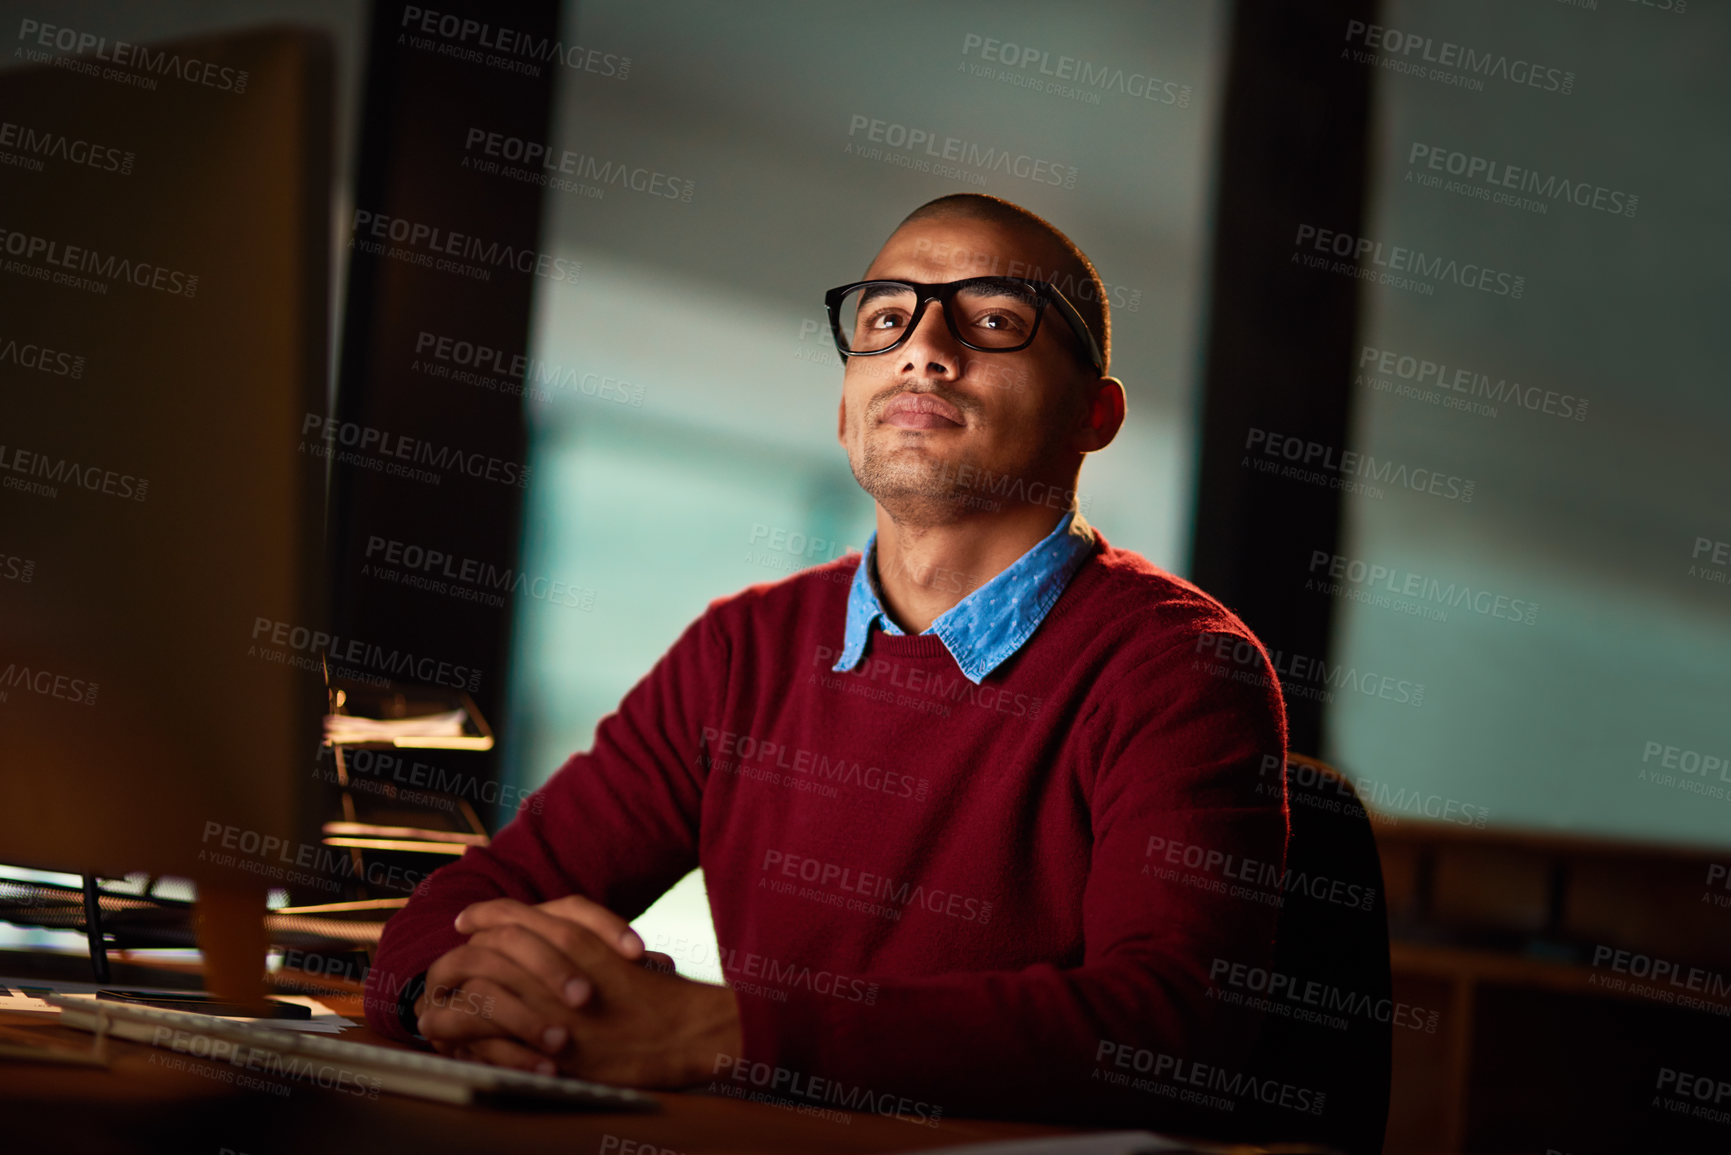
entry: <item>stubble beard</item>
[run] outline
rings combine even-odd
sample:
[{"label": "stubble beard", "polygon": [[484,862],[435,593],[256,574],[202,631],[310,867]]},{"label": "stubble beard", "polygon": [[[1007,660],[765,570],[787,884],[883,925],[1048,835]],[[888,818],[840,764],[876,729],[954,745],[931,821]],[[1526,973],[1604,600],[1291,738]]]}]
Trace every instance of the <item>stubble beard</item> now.
[{"label": "stubble beard", "polygon": [[[906,527],[933,527],[1000,512],[1019,501],[1005,490],[1013,488],[1018,477],[1025,483],[1051,475],[1062,454],[1058,445],[1048,442],[1035,447],[1031,457],[1001,470],[988,467],[964,447],[946,453],[931,443],[936,439],[910,435],[878,425],[878,414],[902,388],[883,389],[859,416],[849,413],[849,423],[865,422],[865,429],[849,429],[849,464],[857,482],[895,522]],[[972,416],[976,406],[965,398],[935,388],[934,393]]]},{"label": "stubble beard", "polygon": [[857,455],[850,454],[850,465],[857,482],[896,523],[908,527],[931,527],[955,523],[971,517],[994,514],[1021,503],[1016,495],[1018,479],[1026,486],[1055,473],[1046,466],[1055,447],[1047,446],[1032,459],[1002,470],[983,465],[971,455],[943,456],[934,450],[910,452],[885,438],[867,438]]},{"label": "stubble beard", "polygon": [[882,444],[880,439],[868,439],[858,458],[850,462],[856,481],[896,522],[907,525],[936,525],[952,523],[970,514],[991,510],[994,501],[963,481],[984,475],[965,460],[954,461],[930,452],[914,453]]}]

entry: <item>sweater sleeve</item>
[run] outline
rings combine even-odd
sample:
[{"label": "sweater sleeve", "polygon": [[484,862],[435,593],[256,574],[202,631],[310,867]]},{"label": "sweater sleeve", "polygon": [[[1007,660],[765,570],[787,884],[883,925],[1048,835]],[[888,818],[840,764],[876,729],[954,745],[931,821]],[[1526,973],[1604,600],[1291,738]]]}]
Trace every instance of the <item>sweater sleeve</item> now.
[{"label": "sweater sleeve", "polygon": [[1006,971],[911,977],[868,973],[879,993],[870,1005],[794,991],[786,1002],[741,998],[743,1050],[755,1086],[813,1087],[832,1104],[881,1109],[886,1102],[913,1119],[961,1114],[1103,1123],[1112,1120],[1203,1132],[1220,1120],[1195,1107],[1198,1070],[1206,1081],[1243,1074],[1256,1030],[1246,1014],[1209,996],[1210,969],[1218,958],[1264,968],[1270,964],[1287,827],[1283,775],[1266,773],[1284,757],[1285,721],[1278,684],[1259,645],[1234,632],[1223,647],[1190,638],[1120,677],[1077,725],[1081,782],[1094,832],[1083,904],[1084,957]]},{"label": "sweater sleeve", "polygon": [[431,873],[386,926],[366,982],[365,1007],[369,1027],[395,1040],[413,1041],[398,1013],[399,996],[442,955],[466,940],[452,926],[457,913],[472,903],[504,896],[535,904],[577,892],[630,920],[698,864],[698,827],[705,770],[699,760],[699,719],[709,716],[725,682],[726,644],[711,612],[698,619],[598,727],[592,750],[572,756],[540,789],[525,799],[517,814],[486,847],[470,848],[460,859]]}]

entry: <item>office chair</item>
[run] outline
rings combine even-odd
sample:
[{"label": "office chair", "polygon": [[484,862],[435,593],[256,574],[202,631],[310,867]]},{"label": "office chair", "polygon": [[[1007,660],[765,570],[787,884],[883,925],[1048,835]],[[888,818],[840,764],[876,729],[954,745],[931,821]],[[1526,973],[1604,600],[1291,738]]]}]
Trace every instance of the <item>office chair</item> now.
[{"label": "office chair", "polygon": [[[1272,1138],[1326,1143],[1352,1155],[1381,1155],[1389,1105],[1393,1024],[1387,904],[1372,823],[1350,782],[1330,766],[1306,755],[1288,754],[1285,767],[1290,817],[1287,863],[1290,883],[1277,923],[1274,972],[1304,982],[1312,979],[1351,1001],[1344,1005],[1292,1003],[1336,1017],[1336,1025],[1317,1023],[1270,1013],[1262,1015],[1253,1071],[1326,1094],[1323,1113],[1312,1117],[1275,1106],[1260,1109],[1257,1128]],[[1305,882],[1322,898],[1306,893]],[[1356,893],[1360,905],[1345,901]]]}]

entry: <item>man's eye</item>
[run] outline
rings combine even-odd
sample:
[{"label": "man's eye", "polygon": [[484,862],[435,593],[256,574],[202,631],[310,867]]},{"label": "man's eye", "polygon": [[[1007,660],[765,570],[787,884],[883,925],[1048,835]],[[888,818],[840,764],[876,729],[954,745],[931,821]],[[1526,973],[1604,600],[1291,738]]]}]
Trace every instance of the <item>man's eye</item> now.
[{"label": "man's eye", "polygon": [[985,328],[1002,331],[1014,330],[1020,327],[1020,319],[1008,313],[993,312],[982,314],[975,322]]},{"label": "man's eye", "polygon": [[872,315],[868,320],[867,327],[880,329],[893,327],[900,324],[903,318],[901,313],[887,310]]}]

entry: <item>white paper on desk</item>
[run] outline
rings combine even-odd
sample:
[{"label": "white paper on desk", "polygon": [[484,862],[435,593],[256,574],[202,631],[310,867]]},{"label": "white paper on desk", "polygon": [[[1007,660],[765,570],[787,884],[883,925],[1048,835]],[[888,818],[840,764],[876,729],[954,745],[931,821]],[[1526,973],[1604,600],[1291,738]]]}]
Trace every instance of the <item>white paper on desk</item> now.
[{"label": "white paper on desk", "polygon": [[[0,977],[0,1010],[29,1013],[57,1015],[61,1009],[49,1004],[40,997],[43,993],[76,997],[94,997],[96,991],[116,987],[115,983],[95,984],[30,978],[22,979]],[[187,991],[145,986],[129,986],[125,988],[147,994],[170,996],[187,994]]]},{"label": "white paper on desk", "polygon": [[387,741],[400,737],[409,738],[459,737],[465,734],[466,709],[460,708],[447,712],[394,719],[378,719],[349,715],[326,715],[325,732],[328,739],[338,742]]},{"label": "white paper on desk", "polygon": [[[20,986],[39,991],[45,989],[54,994],[94,1000],[98,989],[114,989],[118,984],[96,984],[0,978],[0,1010],[57,1015],[61,1010],[22,990]],[[309,1019],[267,1019],[233,1016],[223,1016],[235,1022],[259,1023],[278,1028],[313,1033],[336,1034],[357,1024],[339,1015],[315,998],[298,996],[272,996],[277,1000],[307,1006],[313,1014]],[[124,988],[154,995],[175,996],[190,993],[182,990],[128,986]]]},{"label": "white paper on desk", "polygon": [[7,986],[4,981],[0,979],[0,1012],[58,1013],[58,1008],[53,1007],[40,999],[14,987]]}]

